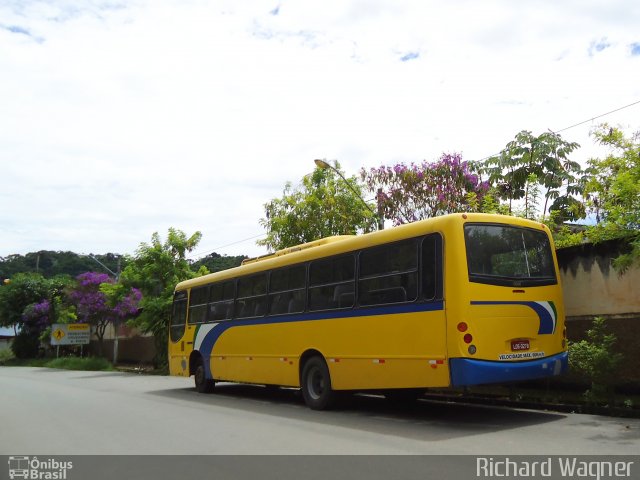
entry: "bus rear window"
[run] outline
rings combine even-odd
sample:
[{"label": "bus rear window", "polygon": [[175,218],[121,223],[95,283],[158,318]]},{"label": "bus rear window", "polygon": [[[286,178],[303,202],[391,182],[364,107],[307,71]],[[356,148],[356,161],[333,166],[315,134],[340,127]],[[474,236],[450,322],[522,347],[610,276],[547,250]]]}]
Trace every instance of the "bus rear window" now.
[{"label": "bus rear window", "polygon": [[470,282],[509,286],[533,286],[548,285],[557,283],[550,243],[546,233],[532,229],[492,224],[466,224],[464,228],[469,277]]}]

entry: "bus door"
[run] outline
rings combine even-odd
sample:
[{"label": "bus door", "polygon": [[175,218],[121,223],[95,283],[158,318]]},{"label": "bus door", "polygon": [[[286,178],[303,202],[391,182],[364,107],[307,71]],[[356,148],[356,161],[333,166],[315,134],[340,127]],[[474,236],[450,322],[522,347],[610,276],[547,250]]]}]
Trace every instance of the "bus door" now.
[{"label": "bus door", "polygon": [[170,374],[175,375],[189,376],[189,367],[188,362],[191,346],[186,344],[186,338],[185,331],[187,312],[187,302],[188,296],[186,291],[181,291],[174,294],[171,320],[169,333],[170,341],[169,339],[168,355]]}]

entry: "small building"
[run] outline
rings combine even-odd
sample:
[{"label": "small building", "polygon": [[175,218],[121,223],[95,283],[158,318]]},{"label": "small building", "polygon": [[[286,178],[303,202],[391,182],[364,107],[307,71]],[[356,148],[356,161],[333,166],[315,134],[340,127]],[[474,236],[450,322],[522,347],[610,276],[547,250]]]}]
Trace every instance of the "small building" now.
[{"label": "small building", "polygon": [[15,336],[14,328],[10,327],[8,328],[6,327],[0,327],[0,350],[9,349],[13,340]]}]

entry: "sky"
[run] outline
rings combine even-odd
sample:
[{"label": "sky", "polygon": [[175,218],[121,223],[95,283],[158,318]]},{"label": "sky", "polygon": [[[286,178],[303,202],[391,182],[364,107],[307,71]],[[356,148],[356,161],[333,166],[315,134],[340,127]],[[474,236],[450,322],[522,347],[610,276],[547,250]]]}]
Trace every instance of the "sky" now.
[{"label": "sky", "polygon": [[[602,120],[631,132],[640,129],[640,7],[638,0],[340,0],[306,1],[90,0],[0,0],[0,257],[42,250],[131,254],[156,231],[164,238],[169,227],[204,235],[190,259],[212,253],[255,256],[267,252],[254,243],[266,232],[260,224],[266,202],[281,195],[287,180],[296,184],[314,168],[313,159],[338,160],[348,176],[363,168],[435,160],[444,152],[460,152],[465,160],[478,160],[499,152],[522,129],[536,134],[582,124],[561,132],[564,139],[582,144],[572,158],[582,163],[601,153],[588,134]],[[636,103],[601,118],[593,117]]]}]

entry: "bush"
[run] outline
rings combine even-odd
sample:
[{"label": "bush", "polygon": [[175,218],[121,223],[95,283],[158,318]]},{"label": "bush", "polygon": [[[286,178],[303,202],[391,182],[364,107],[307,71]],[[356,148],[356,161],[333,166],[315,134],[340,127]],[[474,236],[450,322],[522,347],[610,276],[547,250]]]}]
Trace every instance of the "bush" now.
[{"label": "bush", "polygon": [[22,359],[31,358],[37,358],[40,344],[38,336],[30,333],[22,331],[15,336],[11,346],[11,348],[16,358]]},{"label": "bush", "polygon": [[3,365],[14,358],[14,355],[11,349],[7,348],[8,349],[0,349],[0,365]]},{"label": "bush", "polygon": [[595,317],[590,328],[586,333],[588,339],[569,343],[569,360],[570,368],[585,377],[590,382],[590,388],[585,393],[585,397],[592,402],[607,400],[611,403],[613,399],[614,387],[617,377],[618,367],[623,359],[623,355],[614,351],[614,346],[617,340],[615,334],[607,333],[605,319],[601,317]]},{"label": "bush", "polygon": [[64,357],[51,360],[44,365],[45,367],[72,370],[97,371],[109,371],[114,369],[111,363],[106,359],[98,357],[89,357],[85,358],[75,357]]}]

